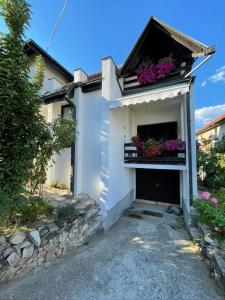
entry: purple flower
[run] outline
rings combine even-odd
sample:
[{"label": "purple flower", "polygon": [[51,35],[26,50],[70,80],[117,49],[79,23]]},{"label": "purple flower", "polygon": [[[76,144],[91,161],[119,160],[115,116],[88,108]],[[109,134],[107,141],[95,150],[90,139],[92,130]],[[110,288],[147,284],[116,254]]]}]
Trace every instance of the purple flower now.
[{"label": "purple flower", "polygon": [[186,143],[185,141],[177,140],[167,140],[163,145],[163,149],[167,151],[177,151],[175,150],[184,151],[186,148]]},{"label": "purple flower", "polygon": [[219,204],[218,203],[218,200],[214,197],[211,198],[211,203],[215,205]]},{"label": "purple flower", "polygon": [[210,193],[208,192],[204,192],[206,191],[200,193],[200,199],[203,200],[208,200],[210,196]]}]

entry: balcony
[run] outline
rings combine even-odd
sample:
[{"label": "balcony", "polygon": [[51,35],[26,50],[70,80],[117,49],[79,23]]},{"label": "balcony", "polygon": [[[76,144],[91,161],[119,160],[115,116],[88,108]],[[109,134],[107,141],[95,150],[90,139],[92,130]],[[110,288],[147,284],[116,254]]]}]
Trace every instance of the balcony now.
[{"label": "balcony", "polygon": [[133,143],[125,143],[124,146],[124,163],[127,164],[139,164],[143,165],[150,164],[157,165],[155,164],[162,165],[176,165],[185,166],[186,164],[186,151],[163,151],[159,156],[155,156],[147,157],[144,155],[142,151],[138,150],[135,144]]},{"label": "balcony", "polygon": [[123,91],[125,92],[129,92],[133,90],[140,89],[144,89],[151,86],[177,79],[183,77],[187,71],[188,68],[185,62],[180,63],[176,62],[173,63],[171,70],[163,70],[159,75],[158,73],[154,74],[153,68],[159,66],[159,64],[152,67],[152,65],[148,66],[149,65],[145,66],[145,68],[134,71],[131,73],[123,77]]}]

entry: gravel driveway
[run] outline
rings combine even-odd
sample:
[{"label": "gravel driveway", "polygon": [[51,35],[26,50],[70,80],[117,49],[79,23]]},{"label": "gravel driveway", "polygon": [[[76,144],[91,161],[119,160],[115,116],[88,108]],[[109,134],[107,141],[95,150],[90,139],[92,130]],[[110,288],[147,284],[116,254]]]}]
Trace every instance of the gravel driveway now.
[{"label": "gravel driveway", "polygon": [[[163,213],[163,217],[145,216],[141,219],[122,217],[110,231],[105,234],[99,235],[87,245],[52,263],[44,265],[20,279],[13,281],[0,289],[0,300],[32,300],[42,299],[47,300],[90,300],[94,299],[101,300],[135,300],[143,299],[182,300],[220,300],[225,299],[224,295],[211,278],[206,267],[197,253],[196,248],[190,241],[182,223],[174,216]],[[158,209],[152,205],[151,210]],[[160,209],[165,212],[165,207]]]}]

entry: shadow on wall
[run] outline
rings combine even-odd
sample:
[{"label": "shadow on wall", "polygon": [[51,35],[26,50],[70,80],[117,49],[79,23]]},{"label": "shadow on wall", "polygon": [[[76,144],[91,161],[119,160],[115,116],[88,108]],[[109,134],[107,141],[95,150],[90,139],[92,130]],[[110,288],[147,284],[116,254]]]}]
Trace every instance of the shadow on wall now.
[{"label": "shadow on wall", "polygon": [[109,151],[109,120],[107,120],[108,114],[107,110],[103,115],[103,120],[101,124],[100,139],[101,146],[100,159],[101,163],[100,172],[100,206],[102,214],[105,216],[107,215],[107,202],[109,195],[109,159],[108,155]]}]

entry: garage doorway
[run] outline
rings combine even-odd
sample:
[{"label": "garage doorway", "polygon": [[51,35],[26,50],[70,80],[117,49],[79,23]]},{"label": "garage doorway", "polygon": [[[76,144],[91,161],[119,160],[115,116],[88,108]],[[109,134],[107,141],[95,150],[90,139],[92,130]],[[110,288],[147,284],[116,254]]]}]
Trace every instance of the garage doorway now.
[{"label": "garage doorway", "polygon": [[136,169],[136,199],[141,199],[165,203],[180,204],[180,180],[179,171],[173,170],[164,170],[140,169]]}]

